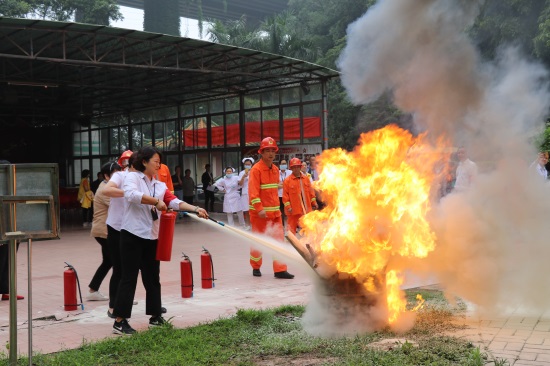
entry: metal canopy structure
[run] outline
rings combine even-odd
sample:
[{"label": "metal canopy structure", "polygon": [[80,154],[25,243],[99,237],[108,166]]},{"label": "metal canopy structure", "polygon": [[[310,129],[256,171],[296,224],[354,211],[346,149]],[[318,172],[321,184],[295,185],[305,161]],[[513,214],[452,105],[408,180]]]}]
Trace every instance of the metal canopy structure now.
[{"label": "metal canopy structure", "polygon": [[[288,0],[255,0],[252,2],[249,0],[226,0],[227,4],[225,9],[223,1],[217,0],[201,0],[202,17],[206,20],[210,19],[229,20],[237,20],[244,14],[247,18],[248,24],[257,24],[267,17],[285,10],[288,6]],[[180,16],[183,17],[197,19],[199,18],[198,10],[198,6],[195,2],[187,1],[179,1]],[[118,0],[118,5],[140,9],[144,9],[144,0]]]},{"label": "metal canopy structure", "polygon": [[75,23],[22,19],[0,18],[0,124],[22,120],[29,125],[60,125],[77,118],[89,118],[102,114],[118,113],[151,107],[156,107],[241,94],[264,89],[270,89],[319,81],[339,76],[338,72],[318,65],[282,56],[241,48],[191,39],[110,27]]}]

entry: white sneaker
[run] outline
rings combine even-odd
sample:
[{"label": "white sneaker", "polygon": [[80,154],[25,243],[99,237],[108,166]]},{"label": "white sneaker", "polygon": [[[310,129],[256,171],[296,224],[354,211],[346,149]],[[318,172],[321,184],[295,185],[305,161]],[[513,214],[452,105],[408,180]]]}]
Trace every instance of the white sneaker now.
[{"label": "white sneaker", "polygon": [[105,301],[109,300],[108,297],[105,296],[98,291],[94,291],[96,292],[88,293],[88,294],[86,298],[87,301]]}]

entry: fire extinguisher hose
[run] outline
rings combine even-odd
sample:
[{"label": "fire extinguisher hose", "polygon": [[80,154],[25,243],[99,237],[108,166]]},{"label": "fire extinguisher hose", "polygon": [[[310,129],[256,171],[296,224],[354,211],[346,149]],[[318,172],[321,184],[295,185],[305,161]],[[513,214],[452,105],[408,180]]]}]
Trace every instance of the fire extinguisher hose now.
[{"label": "fire extinguisher hose", "polygon": [[80,286],[79,279],[76,269],[71,265],[67,262],[63,262],[67,265],[63,268],[68,268],[74,271],[75,273],[80,299],[80,304],[64,304],[67,306],[73,306],[71,305],[81,306],[81,309],[84,310],[84,306],[82,297],[81,290]]}]

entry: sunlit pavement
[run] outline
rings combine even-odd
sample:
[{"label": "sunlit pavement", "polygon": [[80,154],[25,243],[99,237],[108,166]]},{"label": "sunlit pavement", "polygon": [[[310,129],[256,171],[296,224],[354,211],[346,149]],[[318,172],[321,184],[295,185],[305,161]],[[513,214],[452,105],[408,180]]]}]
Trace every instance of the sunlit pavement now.
[{"label": "sunlit pavement", "polygon": [[[289,271],[297,276],[292,280],[281,280],[273,278],[270,254],[264,255],[263,277],[253,277],[249,261],[249,244],[229,234],[224,227],[215,228],[188,218],[179,220],[176,225],[172,261],[161,263],[162,302],[168,311],[164,318],[170,318],[176,327],[185,327],[233,315],[240,308],[268,308],[286,304],[307,304],[312,284],[305,269],[290,263]],[[63,274],[65,261],[71,263],[78,271],[84,298],[87,294],[89,282],[101,260],[100,246],[89,234],[89,229],[74,228],[62,231],[61,240],[37,242],[33,244],[32,260],[33,310],[33,352],[47,353],[78,347],[83,343],[116,336],[111,333],[113,320],[107,317],[108,302],[104,301],[84,301],[84,310],[63,311]],[[470,340],[494,357],[509,359],[511,365],[550,365],[550,313],[536,316],[482,317],[468,316],[464,321],[469,327],[453,334]],[[27,244],[22,242],[18,254],[18,293],[24,295],[26,300],[18,301],[18,352],[26,355],[28,350]],[[188,255],[193,262],[195,288],[193,297],[188,299],[181,298],[180,275],[181,252]],[[212,253],[215,270],[215,289],[202,289],[200,283],[200,257],[203,245]],[[139,331],[147,329],[149,316],[145,315],[145,290],[139,280],[135,298],[140,302],[134,306],[130,324]],[[9,301],[0,301],[0,345],[7,354],[5,346],[9,340]],[[107,295],[109,274],[99,290]],[[423,284],[413,279],[406,282],[406,287],[415,287]],[[224,220],[226,215],[214,214],[215,219]]]}]

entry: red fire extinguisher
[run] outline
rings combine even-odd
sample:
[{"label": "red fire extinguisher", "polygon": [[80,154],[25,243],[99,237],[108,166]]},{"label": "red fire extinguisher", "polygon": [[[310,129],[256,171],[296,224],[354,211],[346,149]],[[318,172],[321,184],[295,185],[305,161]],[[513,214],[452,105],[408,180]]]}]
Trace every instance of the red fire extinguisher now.
[{"label": "red fire extinguisher", "polygon": [[215,282],[214,273],[214,269],[213,264],[212,257],[208,250],[203,247],[203,252],[201,255],[201,282],[202,288],[206,289],[215,287],[214,280]]},{"label": "red fire extinguisher", "polygon": [[[65,261],[67,270],[64,271],[64,307],[65,311],[77,310],[77,307],[80,305],[83,311],[84,307],[81,294],[79,281],[77,273],[74,267]],[[77,291],[77,284],[80,297],[80,304],[79,304],[77,302],[76,289]]]},{"label": "red fire extinguisher", "polygon": [[193,297],[193,291],[194,287],[193,274],[192,263],[188,256],[183,253],[182,252],[183,258],[180,264],[181,284],[181,288],[182,298],[189,298]]},{"label": "red fire extinguisher", "polygon": [[156,260],[163,261],[171,261],[172,246],[176,219],[177,214],[172,211],[167,211],[162,213],[160,217],[160,221],[159,234],[157,244]]}]

